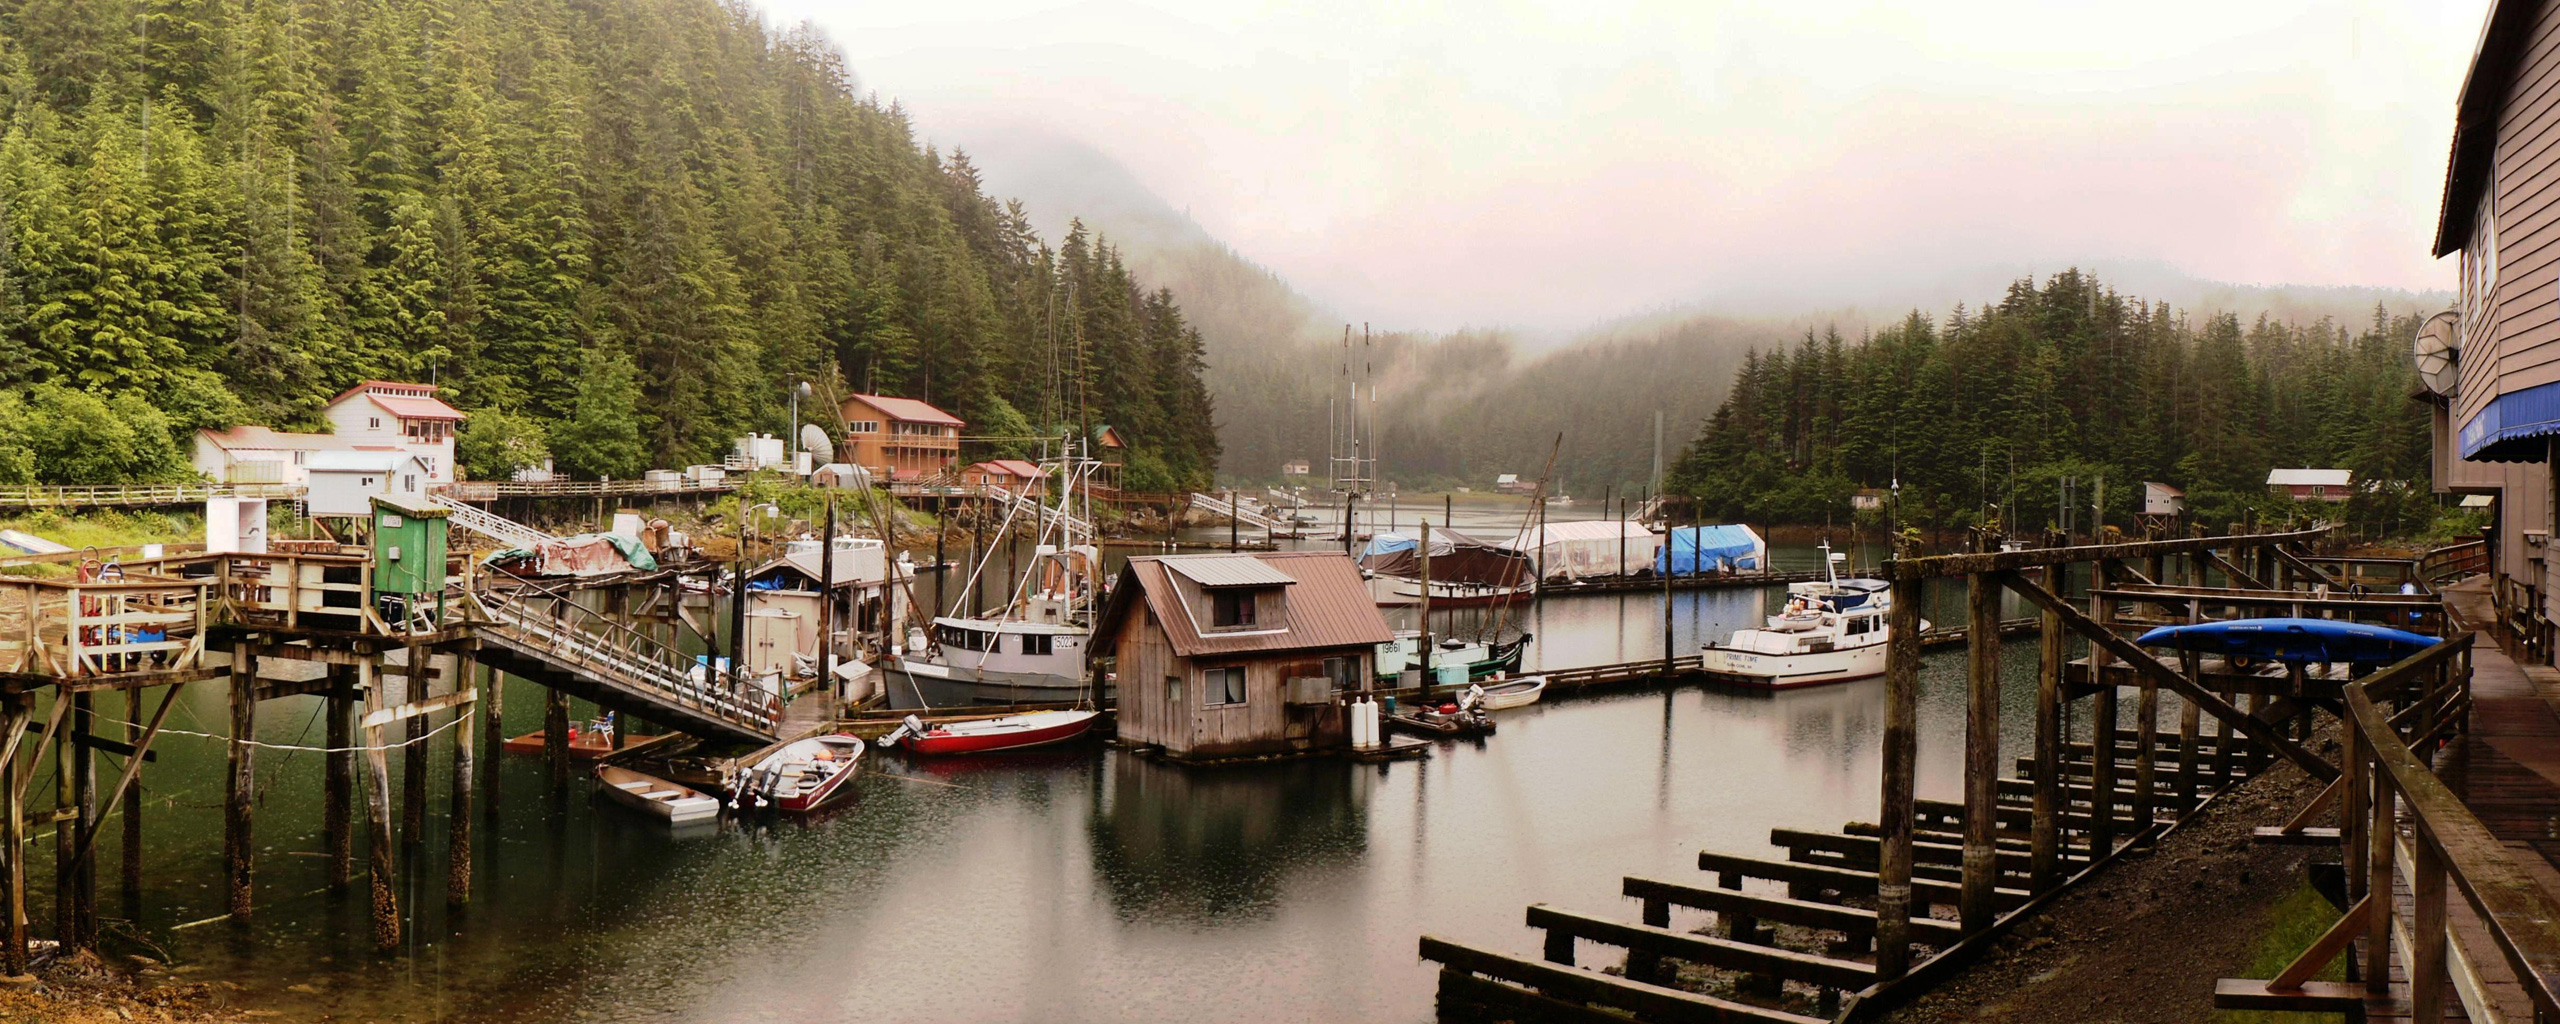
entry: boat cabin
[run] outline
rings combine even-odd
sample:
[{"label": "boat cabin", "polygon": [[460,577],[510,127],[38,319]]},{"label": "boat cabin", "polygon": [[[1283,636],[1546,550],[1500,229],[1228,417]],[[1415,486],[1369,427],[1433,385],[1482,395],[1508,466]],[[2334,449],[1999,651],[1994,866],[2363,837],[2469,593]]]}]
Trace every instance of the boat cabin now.
[{"label": "boat cabin", "polygon": [[1095,629],[1094,658],[1117,679],[1119,736],[1130,743],[1155,746],[1176,759],[1197,760],[1294,753],[1349,745],[1347,702],[1371,687],[1377,646],[1395,639],[1351,559],[1342,553],[1309,551],[1133,557],[1123,569]]}]

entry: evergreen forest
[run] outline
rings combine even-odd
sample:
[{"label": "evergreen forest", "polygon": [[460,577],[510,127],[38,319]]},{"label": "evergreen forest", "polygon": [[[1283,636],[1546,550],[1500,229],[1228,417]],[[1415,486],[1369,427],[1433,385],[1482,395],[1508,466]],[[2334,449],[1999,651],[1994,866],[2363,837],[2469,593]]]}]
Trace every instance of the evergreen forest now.
[{"label": "evergreen forest", "polygon": [[[1002,438],[1110,423],[1130,444],[1126,485],[1137,490],[1206,485],[1219,457],[1200,338],[1171,292],[1136,279],[1109,242],[1076,225],[1050,245],[1020,205],[991,198],[967,155],[923,146],[900,108],[865,94],[833,45],[808,29],[770,27],[750,4],[690,0],[0,0],[0,482],[86,483],[183,478],[192,431],[243,422],[309,430],[332,395],[367,378],[431,381],[473,418],[461,441],[466,470],[493,476],[547,453],[573,474],[621,476],[718,457],[742,432],[783,432],[792,385],[816,381],[823,424],[826,396],[859,390],[926,399],[970,421],[969,434]],[[987,440],[969,454],[1005,454],[1019,444]]]},{"label": "evergreen forest", "polygon": [[2181,487],[2198,522],[2217,524],[2296,511],[2264,483],[2272,467],[2350,469],[2361,483],[2348,516],[2392,530],[2430,523],[2428,408],[2411,397],[2419,385],[2410,354],[2420,319],[2375,308],[2369,322],[2351,326],[2324,318],[2303,324],[2217,313],[2197,321],[2167,306],[2121,295],[2087,274],[2074,271],[2014,283],[2000,300],[1971,310],[1959,304],[1941,323],[1918,312],[1851,342],[1834,330],[1746,356],[1726,395],[1669,471],[1667,490],[1693,497],[1703,518],[1817,525],[1851,520],[1851,496],[1862,487],[1887,490],[1887,513],[1898,523],[1953,527],[1999,524],[2030,531],[2056,522],[2066,498],[2084,530],[2102,478],[2108,521],[2123,526],[2139,507],[2143,480]]}]

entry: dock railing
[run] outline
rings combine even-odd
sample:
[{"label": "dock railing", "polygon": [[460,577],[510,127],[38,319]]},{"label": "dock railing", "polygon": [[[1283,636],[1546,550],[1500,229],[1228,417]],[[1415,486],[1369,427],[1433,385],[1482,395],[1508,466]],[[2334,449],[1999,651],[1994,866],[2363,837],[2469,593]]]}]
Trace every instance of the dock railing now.
[{"label": "dock railing", "polygon": [[188,672],[201,667],[213,581],[134,576],[121,579],[85,580],[0,577],[0,673],[61,678],[80,678],[133,673]]},{"label": "dock railing", "polygon": [[2423,553],[2418,563],[2417,573],[2429,586],[2436,586],[2472,575],[2486,573],[2489,568],[2489,550],[2486,540],[2475,539],[2433,548]]},{"label": "dock railing", "polygon": [[[2449,970],[2448,911],[2457,895],[2476,914],[2497,955],[2534,1005],[2537,1020],[2560,1019],[2560,900],[2555,900],[2429,766],[2439,744],[2468,727],[2473,634],[2464,633],[2345,687],[2342,774],[2288,829],[2328,804],[2337,803],[2349,910],[2302,954],[2271,979],[2222,979],[2215,996],[2217,1008],[2362,1013],[2384,1009],[2427,1024],[2442,1021],[2457,986]],[[2324,982],[2312,978],[2361,939],[2360,982]],[[2398,941],[2406,989],[2392,983],[2394,941]],[[2405,884],[2411,903],[2405,918],[2396,909],[2395,884]]]}]

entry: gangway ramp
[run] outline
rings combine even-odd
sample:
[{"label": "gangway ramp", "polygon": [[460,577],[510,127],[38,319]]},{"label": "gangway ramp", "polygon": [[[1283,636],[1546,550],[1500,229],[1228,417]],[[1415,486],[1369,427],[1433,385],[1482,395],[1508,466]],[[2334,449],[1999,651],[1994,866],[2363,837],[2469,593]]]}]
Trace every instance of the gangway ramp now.
[{"label": "gangway ramp", "polygon": [[1194,491],[1190,496],[1192,508],[1196,511],[1232,519],[1241,524],[1268,531],[1288,529],[1290,525],[1268,514],[1249,499],[1239,499],[1232,503],[1226,500]]},{"label": "gangway ramp", "polygon": [[1062,517],[1071,535],[1091,537],[1096,535],[1090,523],[1079,517],[1043,503],[1032,496],[1015,494],[1001,486],[990,484],[985,487],[985,494],[1019,512],[1037,516],[1037,521],[1044,530]]},{"label": "gangway ramp", "polygon": [[559,539],[555,535],[495,514],[441,492],[428,494],[428,503],[447,511],[449,523],[515,547],[530,549],[542,542]]},{"label": "gangway ramp", "polygon": [[696,661],[647,635],[553,593],[509,594],[494,590],[469,591],[478,626],[481,660],[500,670],[614,710],[705,738],[769,744],[779,737],[781,707],[755,688],[733,686],[726,677],[696,672]]}]

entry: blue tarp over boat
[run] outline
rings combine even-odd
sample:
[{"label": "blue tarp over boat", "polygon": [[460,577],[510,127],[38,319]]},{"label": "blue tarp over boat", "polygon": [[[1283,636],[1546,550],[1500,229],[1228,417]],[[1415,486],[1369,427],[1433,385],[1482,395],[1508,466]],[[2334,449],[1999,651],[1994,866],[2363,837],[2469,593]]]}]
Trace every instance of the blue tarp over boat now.
[{"label": "blue tarp over boat", "polygon": [[1745,525],[1704,525],[1671,528],[1665,536],[1663,546],[1657,550],[1654,561],[1655,572],[1678,575],[1760,569],[1766,564],[1766,541]]},{"label": "blue tarp over boat", "polygon": [[2377,664],[2395,661],[2441,642],[2435,637],[2386,627],[2333,620],[2297,618],[2260,618],[2154,628],[2136,639],[2137,644],[2290,663],[2319,663],[2342,662]]}]

